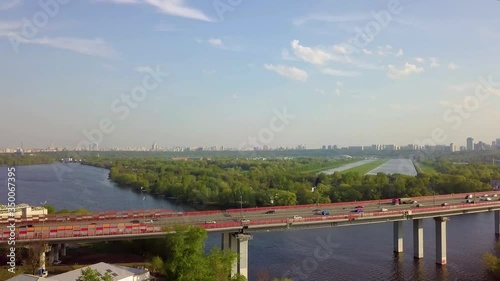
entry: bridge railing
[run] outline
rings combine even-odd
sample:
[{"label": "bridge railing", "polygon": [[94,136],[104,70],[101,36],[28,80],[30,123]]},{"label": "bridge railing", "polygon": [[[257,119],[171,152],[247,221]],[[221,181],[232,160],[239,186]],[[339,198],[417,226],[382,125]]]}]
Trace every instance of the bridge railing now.
[{"label": "bridge railing", "polygon": [[[218,210],[187,212],[177,212],[172,210],[160,209],[149,209],[145,210],[113,211],[98,212],[75,214],[58,214],[48,215],[45,219],[46,222],[61,222],[68,221],[72,222],[85,221],[96,221],[122,219],[139,219],[144,218],[148,219],[157,218],[163,218],[185,216],[198,216],[219,214],[224,211]],[[352,202],[342,202],[322,204],[299,205],[287,206],[272,206],[237,209],[229,209],[224,212],[230,213],[247,212],[265,212],[271,210],[291,210],[309,208],[313,208],[326,209],[330,208],[380,203],[383,204],[391,203],[392,199],[383,199],[379,200],[368,200]],[[433,198],[440,199],[463,197],[472,193],[460,193],[456,194],[434,195],[428,196],[414,197],[415,200],[428,200]],[[36,216],[32,218],[26,218],[18,219],[15,221],[21,223],[38,222],[45,220]],[[496,194],[500,194],[500,191],[489,191],[484,193]],[[5,223],[8,221],[3,219],[0,223]]]},{"label": "bridge railing", "polygon": [[[160,226],[149,224],[119,223],[104,223],[100,224],[91,224],[31,227],[18,229],[13,233],[17,240],[32,240],[58,238],[99,236],[114,235],[131,235],[143,233],[159,233],[164,231],[164,226]],[[352,220],[363,218],[381,216],[403,216],[408,215],[411,210],[411,214],[458,209],[472,210],[476,207],[493,206],[499,207],[499,202],[490,202],[486,201],[481,203],[419,208],[414,208],[403,210],[380,212],[354,213],[349,214],[335,215],[317,216],[294,219],[290,218],[274,219],[253,220],[248,223],[254,226],[260,225],[283,224],[302,222],[327,221]],[[205,229],[213,229],[239,227],[243,225],[242,222],[229,221],[212,224],[198,224]],[[9,230],[4,229],[0,237],[0,241],[7,241],[12,235]]]}]

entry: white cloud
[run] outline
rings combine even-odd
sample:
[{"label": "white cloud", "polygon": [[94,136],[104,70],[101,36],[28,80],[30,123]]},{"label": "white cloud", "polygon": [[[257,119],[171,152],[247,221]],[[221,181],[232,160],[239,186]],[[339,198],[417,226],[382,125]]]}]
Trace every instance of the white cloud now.
[{"label": "white cloud", "polygon": [[326,68],[322,70],[322,73],[333,76],[346,77],[356,77],[360,75],[361,75],[361,73],[353,71],[348,71],[338,70],[330,68]]},{"label": "white cloud", "polygon": [[458,65],[454,63],[450,63],[448,66],[448,69],[453,70],[455,70],[459,68],[459,67]]},{"label": "white cloud", "polygon": [[394,79],[398,79],[406,77],[412,74],[417,74],[423,71],[423,68],[420,68],[413,64],[408,63],[404,63],[406,64],[400,69],[397,68],[393,65],[388,65],[388,70],[387,74],[389,78]]},{"label": "white cloud", "polygon": [[338,87],[342,87],[343,86],[343,82],[341,81],[337,81],[336,84]]},{"label": "white cloud", "polygon": [[362,49],[363,53],[367,55],[369,55],[373,54],[373,52],[369,50],[365,49]]},{"label": "white cloud", "polygon": [[301,81],[307,81],[308,77],[308,76],[307,72],[298,68],[290,66],[280,65],[265,64],[265,68],[268,70],[273,71],[282,76],[288,78]]},{"label": "white cloud", "polygon": [[293,23],[294,25],[299,26],[306,24],[311,21],[325,22],[332,23],[352,22],[355,21],[362,21],[371,20],[370,16],[363,14],[345,15],[337,16],[321,15],[317,14],[313,14],[294,20]]},{"label": "white cloud", "polygon": [[210,22],[214,21],[208,17],[201,11],[187,6],[184,0],[101,0],[98,2],[109,2],[119,4],[144,4],[152,6],[158,9],[162,13],[169,15],[181,17]]},{"label": "white cloud", "polygon": [[21,0],[2,0],[2,2],[0,2],[0,11],[3,11],[11,9],[17,6],[21,3]]},{"label": "white cloud", "polygon": [[291,43],[292,49],[295,55],[299,58],[303,60],[312,64],[320,65],[324,64],[329,60],[331,60],[331,55],[324,51],[318,48],[314,48],[302,46],[298,40],[293,40]]},{"label": "white cloud", "polygon": [[295,57],[291,56],[289,51],[286,49],[282,49],[281,56],[281,58],[285,60],[296,61],[297,59]]},{"label": "white cloud", "polygon": [[135,71],[142,73],[147,73],[152,71],[152,68],[148,66],[140,66],[136,68]]},{"label": "white cloud", "polygon": [[425,59],[421,57],[417,57],[416,56],[415,61],[421,64],[425,63]]},{"label": "white cloud", "polygon": [[222,39],[216,38],[210,38],[207,40],[208,44],[210,44],[212,46],[220,48],[224,47],[224,43],[223,43]]},{"label": "white cloud", "polygon": [[393,47],[390,45],[387,45],[383,46],[378,46],[377,49],[376,54],[380,56],[387,56],[391,55],[396,57],[400,57],[404,55],[403,49],[400,48],[398,51],[393,51]]},{"label": "white cloud", "polygon": [[430,67],[432,68],[439,67],[440,65],[438,59],[434,57],[430,57],[429,59],[430,63]]},{"label": "white cloud", "polygon": [[88,39],[64,37],[60,37],[54,38],[46,37],[30,39],[27,39],[15,33],[3,33],[0,26],[0,37],[9,37],[9,40],[14,40],[21,44],[27,44],[47,46],[59,49],[69,50],[75,52],[86,55],[98,57],[113,58],[117,56],[116,51],[106,42],[102,39],[98,38],[92,39]]}]

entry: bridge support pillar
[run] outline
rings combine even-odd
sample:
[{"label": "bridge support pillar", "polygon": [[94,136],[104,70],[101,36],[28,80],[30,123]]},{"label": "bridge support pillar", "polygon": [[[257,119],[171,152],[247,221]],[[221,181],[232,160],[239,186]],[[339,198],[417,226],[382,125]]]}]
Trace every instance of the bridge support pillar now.
[{"label": "bridge support pillar", "polygon": [[239,233],[222,233],[222,250],[230,250],[237,253],[238,257],[237,261],[233,265],[231,272],[231,276],[238,274],[245,276],[248,280],[248,241],[252,239],[252,236],[248,234],[237,232]]},{"label": "bridge support pillar", "polygon": [[447,237],[446,232],[446,222],[448,221],[448,217],[438,217],[434,218],[435,222],[436,250],[436,263],[441,265],[445,265],[447,262],[446,242]]},{"label": "bridge support pillar", "polygon": [[494,219],[495,229],[495,233],[496,235],[500,235],[500,211],[494,211]]},{"label": "bridge support pillar", "polygon": [[61,248],[60,253],[61,256],[66,256],[67,252],[66,254],[66,246],[67,248],[66,244],[61,244]]},{"label": "bridge support pillar", "polygon": [[421,219],[416,219],[414,220],[413,221],[413,239],[414,257],[417,258],[423,258],[423,253],[424,249],[423,244],[424,239],[423,238],[423,220]]},{"label": "bridge support pillar", "polygon": [[46,256],[45,252],[41,251],[43,252],[40,255],[40,268],[44,270],[46,269]]},{"label": "bridge support pillar", "polygon": [[393,230],[394,248],[394,252],[399,253],[403,252],[403,228],[402,221],[396,221],[394,222],[393,223]]}]

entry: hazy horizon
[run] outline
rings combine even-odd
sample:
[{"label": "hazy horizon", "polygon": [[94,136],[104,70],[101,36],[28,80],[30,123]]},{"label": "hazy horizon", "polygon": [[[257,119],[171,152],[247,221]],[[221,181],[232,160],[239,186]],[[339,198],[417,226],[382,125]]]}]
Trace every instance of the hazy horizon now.
[{"label": "hazy horizon", "polygon": [[212,146],[241,147],[256,144],[272,147],[305,145],[314,149],[323,145],[420,144],[451,144],[465,146],[467,136],[489,144],[500,135],[494,120],[500,120],[500,77],[499,64],[500,22],[498,1],[471,2],[463,0],[453,1],[336,1],[324,2],[275,0],[271,6],[268,1],[106,0],[65,1],[61,0],[40,1],[51,5],[42,6],[36,1],[6,0],[0,3],[0,82],[2,86],[0,109],[2,113],[0,148],[31,147],[73,147],[83,142],[94,142],[84,132],[103,131],[100,147],[150,147],[154,141],[160,146]]}]

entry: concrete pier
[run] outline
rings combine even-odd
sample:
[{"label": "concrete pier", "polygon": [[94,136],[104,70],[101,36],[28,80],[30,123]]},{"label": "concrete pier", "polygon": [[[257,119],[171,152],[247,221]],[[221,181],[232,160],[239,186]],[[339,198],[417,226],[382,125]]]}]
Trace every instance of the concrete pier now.
[{"label": "concrete pier", "polygon": [[447,237],[446,232],[446,222],[447,222],[449,218],[447,217],[436,217],[435,219],[434,217],[435,223],[435,228],[436,250],[436,263],[441,265],[445,265],[447,262],[446,241]]},{"label": "concrete pier", "polygon": [[394,246],[394,252],[399,253],[403,252],[403,222],[401,221],[396,221],[394,222],[393,223],[393,236],[394,242],[393,240]]},{"label": "concrete pier", "polygon": [[67,245],[65,244],[61,244],[61,248],[60,253],[61,256],[66,256],[67,252],[66,253]]},{"label": "concrete pier", "polygon": [[238,258],[232,268],[231,276],[238,274],[245,276],[248,280],[248,241],[252,239],[251,235],[237,232],[239,233],[222,233],[222,249],[225,250],[229,249],[234,252],[238,254]]},{"label": "concrete pier", "polygon": [[500,211],[494,211],[494,219],[495,229],[495,233],[496,235],[500,235]]},{"label": "concrete pier", "polygon": [[423,258],[424,254],[424,248],[423,241],[424,243],[423,230],[423,220],[421,219],[416,219],[414,220],[413,221],[413,239],[414,257],[417,258]]}]

